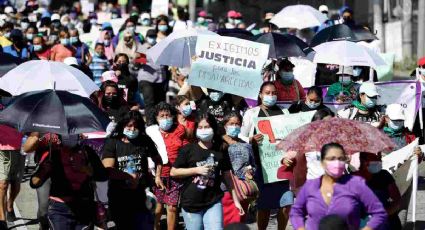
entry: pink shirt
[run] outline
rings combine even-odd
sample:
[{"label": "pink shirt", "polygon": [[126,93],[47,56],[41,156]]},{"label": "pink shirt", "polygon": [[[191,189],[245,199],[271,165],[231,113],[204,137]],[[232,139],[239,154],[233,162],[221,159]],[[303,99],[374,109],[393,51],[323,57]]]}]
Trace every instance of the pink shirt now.
[{"label": "pink shirt", "polygon": [[23,135],[13,128],[5,125],[0,125],[0,134],[1,132],[0,139],[0,150],[20,150],[21,148],[21,144],[23,136]]}]

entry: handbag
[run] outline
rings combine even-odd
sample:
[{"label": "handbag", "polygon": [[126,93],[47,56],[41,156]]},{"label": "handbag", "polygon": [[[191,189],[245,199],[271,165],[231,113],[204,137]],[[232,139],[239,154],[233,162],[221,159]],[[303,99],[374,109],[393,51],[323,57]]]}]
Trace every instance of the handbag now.
[{"label": "handbag", "polygon": [[257,199],[259,195],[259,190],[257,185],[254,180],[246,178],[245,180],[239,178],[235,175],[232,173],[231,175],[234,188],[234,189],[239,200],[240,201],[251,201]]}]

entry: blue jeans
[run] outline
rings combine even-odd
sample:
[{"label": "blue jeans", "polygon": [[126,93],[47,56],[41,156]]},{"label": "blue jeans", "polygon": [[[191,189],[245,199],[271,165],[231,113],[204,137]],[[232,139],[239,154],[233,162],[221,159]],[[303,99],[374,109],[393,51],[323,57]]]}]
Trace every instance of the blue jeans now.
[{"label": "blue jeans", "polygon": [[75,215],[74,214],[68,206],[64,203],[58,202],[51,200],[49,202],[48,214],[48,218],[51,230],[81,230],[90,229],[90,225],[86,223],[82,223],[76,219]]},{"label": "blue jeans", "polygon": [[209,208],[205,210],[198,212],[194,213],[186,212],[182,207],[182,212],[184,220],[185,225],[187,230],[223,230],[223,210],[221,201],[215,204]]}]

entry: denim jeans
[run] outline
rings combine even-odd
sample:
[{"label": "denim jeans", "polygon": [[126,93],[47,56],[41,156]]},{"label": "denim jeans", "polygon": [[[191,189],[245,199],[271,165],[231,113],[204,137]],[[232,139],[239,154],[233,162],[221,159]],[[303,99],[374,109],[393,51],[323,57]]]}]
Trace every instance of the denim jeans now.
[{"label": "denim jeans", "polygon": [[48,230],[49,228],[49,223],[47,217],[48,213],[49,201],[49,197],[51,181],[49,177],[48,181],[47,179],[42,186],[36,189],[37,193],[38,205],[37,218],[39,219],[40,225],[40,229],[43,230]]},{"label": "denim jeans", "polygon": [[187,230],[223,230],[223,210],[221,201],[213,205],[209,208],[205,210],[198,212],[194,213],[186,212],[182,207],[182,212],[184,220],[185,225]]},{"label": "denim jeans", "polygon": [[49,222],[51,230],[82,230],[91,229],[91,226],[89,224],[85,224],[80,222],[76,219],[74,214],[71,210],[67,205],[67,204],[51,200],[49,201],[48,216]]}]

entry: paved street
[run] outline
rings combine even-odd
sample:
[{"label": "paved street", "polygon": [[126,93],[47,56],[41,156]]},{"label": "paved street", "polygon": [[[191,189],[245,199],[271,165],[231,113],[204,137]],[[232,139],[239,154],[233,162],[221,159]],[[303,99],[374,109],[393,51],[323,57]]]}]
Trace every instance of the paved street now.
[{"label": "paved street", "polygon": [[[28,184],[28,173],[24,178],[22,185],[22,190],[16,202],[17,209],[16,212],[18,219],[19,220],[15,222],[15,226],[11,226],[11,229],[23,230],[27,229],[30,230],[34,230],[38,229],[36,214],[37,206],[37,199],[36,195],[35,190],[31,189]],[[409,210],[408,223],[405,229],[410,230],[421,230],[425,229],[425,164],[421,164],[419,174],[419,185],[417,197],[417,216],[416,214],[417,221],[415,227],[411,222],[411,210]],[[277,229],[277,224],[275,216],[276,215],[272,215],[270,223],[268,230]],[[251,229],[256,229],[256,223],[249,224]],[[286,230],[290,230],[293,228],[289,225]]]}]

